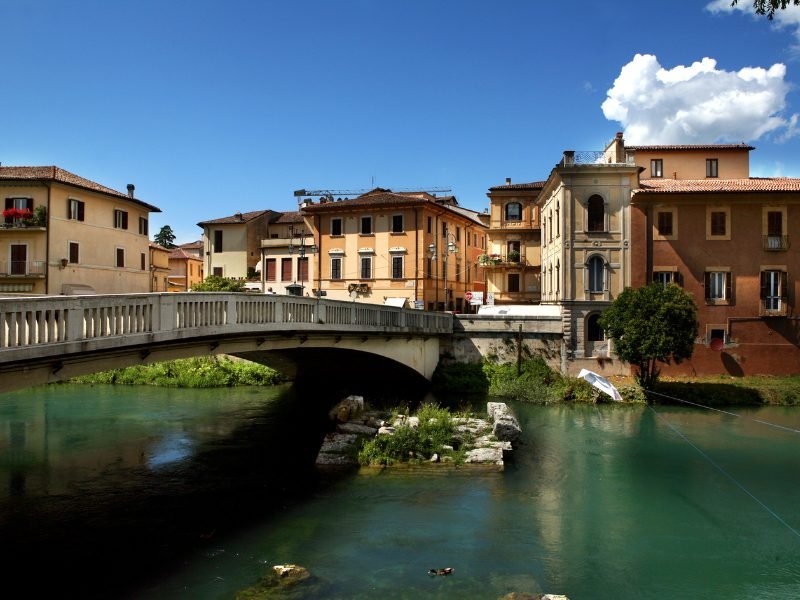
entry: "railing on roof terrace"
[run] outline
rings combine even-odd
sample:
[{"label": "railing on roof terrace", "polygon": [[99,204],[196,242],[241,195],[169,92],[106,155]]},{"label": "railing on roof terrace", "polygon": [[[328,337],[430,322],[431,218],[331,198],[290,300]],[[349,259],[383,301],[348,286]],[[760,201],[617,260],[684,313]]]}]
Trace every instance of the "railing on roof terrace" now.
[{"label": "railing on roof terrace", "polygon": [[586,165],[602,165],[615,166],[624,165],[633,166],[635,162],[633,153],[627,152],[623,162],[618,162],[611,151],[564,151],[563,157],[559,166]]}]

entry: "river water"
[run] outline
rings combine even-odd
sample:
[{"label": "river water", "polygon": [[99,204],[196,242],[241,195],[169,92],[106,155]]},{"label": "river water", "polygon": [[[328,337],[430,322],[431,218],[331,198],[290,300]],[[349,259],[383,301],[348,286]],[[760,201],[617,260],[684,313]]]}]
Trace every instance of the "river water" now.
[{"label": "river water", "polygon": [[[740,418],[703,410],[665,407],[513,405],[525,435],[506,471],[438,466],[390,470],[365,469],[326,476],[313,469],[326,403],[302,398],[293,388],[202,390],[59,385],[0,395],[0,560],[6,589],[21,584],[29,593],[81,598],[224,599],[253,584],[274,564],[297,563],[310,569],[315,581],[284,598],[497,598],[509,592],[565,593],[573,600],[600,598],[799,598],[800,586],[800,435],[756,422],[754,418],[800,430],[800,410],[787,408],[739,409]],[[454,567],[450,577],[428,577],[429,568]]]}]

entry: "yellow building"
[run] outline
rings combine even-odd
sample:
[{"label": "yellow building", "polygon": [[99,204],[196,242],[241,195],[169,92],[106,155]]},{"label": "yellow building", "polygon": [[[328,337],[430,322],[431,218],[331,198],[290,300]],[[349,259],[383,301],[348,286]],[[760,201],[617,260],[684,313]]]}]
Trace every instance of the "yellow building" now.
[{"label": "yellow building", "polygon": [[169,260],[170,250],[151,241],[149,247],[150,261],[151,281],[150,292],[166,292],[168,285],[168,278],[170,270],[169,265]]},{"label": "yellow building", "polygon": [[150,291],[151,285],[148,231],[149,212],[161,212],[158,208],[134,197],[134,186],[129,184],[127,195],[53,166],[37,167],[0,167],[0,193],[4,199],[3,223],[0,232],[0,294],[128,293]]},{"label": "yellow building", "polygon": [[279,294],[287,294],[310,296],[315,285],[316,263],[314,256],[317,251],[312,223],[299,211],[277,212],[269,224],[267,234],[261,241],[261,261],[257,268],[259,272],[263,291]]},{"label": "yellow building", "polygon": [[528,183],[512,184],[509,178],[504,185],[492,187],[487,195],[490,200],[489,241],[487,251],[483,258],[488,292],[493,294],[495,304],[527,304],[540,302],[541,255],[540,248],[541,237],[539,208],[536,204],[537,197],[544,186],[544,181]]},{"label": "yellow building", "polygon": [[180,248],[175,248],[170,251],[168,257],[169,274],[167,291],[172,292],[182,292],[189,291],[196,284],[202,282],[204,278],[203,259],[196,255],[188,252]]},{"label": "yellow building", "polygon": [[453,196],[439,197],[423,192],[394,193],[387,189],[377,188],[356,198],[337,201],[323,198],[319,203],[308,203],[300,210],[315,233],[317,276],[314,287],[333,299],[462,312],[470,309],[464,298],[467,291],[484,290],[484,276],[477,257],[485,251],[487,227],[476,212],[460,207]]}]

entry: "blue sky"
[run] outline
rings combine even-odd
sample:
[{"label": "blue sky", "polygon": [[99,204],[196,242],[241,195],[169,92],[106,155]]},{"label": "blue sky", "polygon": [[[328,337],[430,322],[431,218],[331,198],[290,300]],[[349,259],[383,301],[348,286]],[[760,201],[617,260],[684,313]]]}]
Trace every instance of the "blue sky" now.
[{"label": "blue sky", "polygon": [[749,0],[738,11],[728,8],[729,0],[596,1],[561,2],[448,0],[216,1],[0,0],[0,22],[4,23],[3,77],[0,86],[0,161],[4,165],[55,165],[119,190],[134,182],[138,197],[163,209],[152,220],[152,230],[169,223],[182,243],[199,238],[198,221],[257,209],[295,210],[294,189],[339,189],[449,187],[463,205],[480,211],[488,205],[486,190],[510,177],[516,182],[544,179],[565,149],[598,150],[620,130],[636,143],[746,141],[758,149],[750,155],[752,175],[800,176],[800,137],[796,136],[800,73],[800,13],[793,9],[772,22],[751,15]]}]

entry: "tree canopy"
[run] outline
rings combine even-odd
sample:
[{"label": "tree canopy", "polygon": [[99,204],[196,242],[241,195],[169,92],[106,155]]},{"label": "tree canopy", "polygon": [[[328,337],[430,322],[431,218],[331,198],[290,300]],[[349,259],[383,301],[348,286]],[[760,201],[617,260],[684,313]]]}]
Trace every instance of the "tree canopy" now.
[{"label": "tree canopy", "polygon": [[175,248],[177,246],[174,243],[176,237],[173,231],[169,225],[164,225],[154,237],[154,242],[166,248],[171,249]]},{"label": "tree canopy", "polygon": [[202,282],[196,284],[192,287],[192,291],[205,292],[213,291],[226,292],[242,292],[245,288],[244,282],[213,275],[211,275]]},{"label": "tree canopy", "polygon": [[[765,15],[771,20],[774,18],[774,14],[776,10],[783,10],[791,5],[800,6],[800,0],[753,0],[753,7],[756,13],[756,14]],[[738,5],[738,0],[732,0],[731,5],[732,6]]]},{"label": "tree canopy", "polygon": [[637,367],[637,379],[644,389],[651,389],[656,383],[660,372],[659,363],[679,363],[691,357],[698,330],[697,319],[697,308],[692,296],[677,285],[664,285],[654,283],[638,289],[626,288],[600,317],[599,324],[613,341],[615,353],[623,360]]}]

